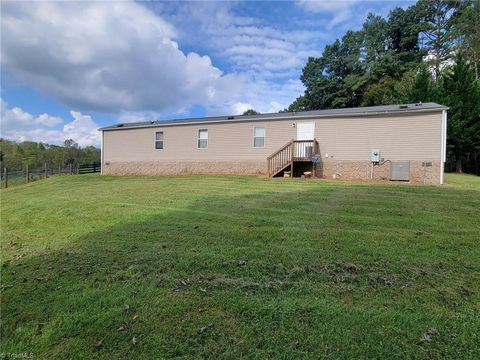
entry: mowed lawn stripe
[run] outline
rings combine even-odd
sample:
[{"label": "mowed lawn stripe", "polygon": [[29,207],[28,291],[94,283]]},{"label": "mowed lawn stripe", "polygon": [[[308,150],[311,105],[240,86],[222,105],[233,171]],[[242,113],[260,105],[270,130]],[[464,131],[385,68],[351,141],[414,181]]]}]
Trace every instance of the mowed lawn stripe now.
[{"label": "mowed lawn stripe", "polygon": [[480,180],[473,176],[448,175],[445,187],[397,184],[273,179],[228,176],[110,177],[86,175],[57,177],[2,191],[1,216],[2,234],[1,351],[5,353],[33,352],[38,358],[311,358],[453,358],[480,358],[479,336],[480,320],[480,227],[478,219],[480,204]]}]

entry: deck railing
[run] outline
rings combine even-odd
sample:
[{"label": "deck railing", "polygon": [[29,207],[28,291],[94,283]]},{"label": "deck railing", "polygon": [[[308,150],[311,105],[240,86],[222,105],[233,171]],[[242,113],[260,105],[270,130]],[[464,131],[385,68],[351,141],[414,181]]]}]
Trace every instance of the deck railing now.
[{"label": "deck railing", "polygon": [[310,161],[310,157],[318,153],[318,143],[316,139],[311,140],[292,140],[283,146],[278,150],[267,158],[268,164],[268,173],[270,177],[275,175],[289,165],[291,166],[291,170],[293,171],[293,163],[296,161]]},{"label": "deck railing", "polygon": [[296,161],[309,161],[311,156],[317,153],[315,148],[316,140],[317,139],[312,139],[314,140],[297,140],[293,142],[294,146],[294,156],[293,160]]}]

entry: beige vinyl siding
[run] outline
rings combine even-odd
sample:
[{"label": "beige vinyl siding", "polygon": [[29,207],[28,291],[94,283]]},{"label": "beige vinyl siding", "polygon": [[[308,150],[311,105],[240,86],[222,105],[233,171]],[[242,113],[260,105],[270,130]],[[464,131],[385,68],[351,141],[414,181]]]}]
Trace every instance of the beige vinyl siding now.
[{"label": "beige vinyl siding", "polygon": [[[267,156],[283,145],[295,136],[295,130],[289,121],[278,121],[274,122],[258,122],[168,126],[169,127],[105,131],[104,142],[104,161],[129,161],[194,160],[266,160]],[[264,126],[266,135],[264,148],[253,148],[253,130],[254,126]],[[198,129],[208,129],[208,149],[197,149]],[[156,131],[164,131],[164,149],[160,152],[154,150],[154,135]]]},{"label": "beige vinyl siding", "polygon": [[441,112],[417,115],[407,114],[400,116],[384,116],[364,118],[347,118],[325,119],[316,121],[315,135],[318,140],[322,157],[326,154],[333,155],[335,160],[370,160],[371,149],[380,149],[381,158],[392,160],[440,160],[441,152]]},{"label": "beige vinyl siding", "polygon": [[[328,154],[338,160],[369,160],[372,147],[380,149],[382,158],[393,160],[440,160],[441,148],[441,110],[430,113],[406,114],[336,118],[328,118],[301,120],[296,119],[213,124],[184,125],[104,131],[104,162],[160,161],[185,160],[239,161],[246,160],[266,160],[267,157],[296,136],[296,128],[291,125],[298,122],[315,122],[315,135],[318,140],[322,157]],[[265,148],[253,148],[253,127],[265,127]],[[198,129],[208,129],[208,149],[197,149]],[[163,131],[164,150],[155,150],[155,133],[159,131]]]}]

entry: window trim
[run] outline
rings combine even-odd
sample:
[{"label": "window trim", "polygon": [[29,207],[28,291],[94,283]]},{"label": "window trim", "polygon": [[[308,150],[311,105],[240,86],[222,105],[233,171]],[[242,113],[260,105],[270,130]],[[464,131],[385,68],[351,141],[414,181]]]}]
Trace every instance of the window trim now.
[{"label": "window trim", "polygon": [[[252,143],[252,147],[255,149],[264,149],[266,146],[266,127],[264,126],[254,126],[253,129]],[[264,129],[264,133],[263,140],[264,138],[263,145],[264,146],[255,146],[255,129],[257,128],[262,128]]]},{"label": "window trim", "polygon": [[[200,150],[206,150],[208,149],[209,141],[208,129],[206,128],[200,128],[198,129],[197,130],[197,149]],[[200,139],[200,132],[202,131],[206,131],[207,133],[207,139]],[[205,147],[200,147],[200,140],[206,140],[207,144],[207,146]]]},{"label": "window trim", "polygon": [[[164,132],[163,130],[161,131],[155,131],[154,134],[154,149],[157,150],[164,150],[165,146],[164,145]],[[157,133],[162,133],[162,140],[157,140]],[[162,148],[157,148],[157,142],[161,142],[160,141],[162,142]]]}]

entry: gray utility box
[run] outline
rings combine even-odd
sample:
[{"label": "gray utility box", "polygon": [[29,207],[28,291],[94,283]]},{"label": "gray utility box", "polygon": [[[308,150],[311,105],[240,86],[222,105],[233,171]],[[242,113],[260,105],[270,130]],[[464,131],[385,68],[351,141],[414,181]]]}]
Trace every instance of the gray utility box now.
[{"label": "gray utility box", "polygon": [[313,154],[313,146],[305,146],[305,157],[310,158]]},{"label": "gray utility box", "polygon": [[409,181],[410,179],[410,162],[408,161],[392,161],[391,163],[390,176],[390,180],[401,181]]}]

